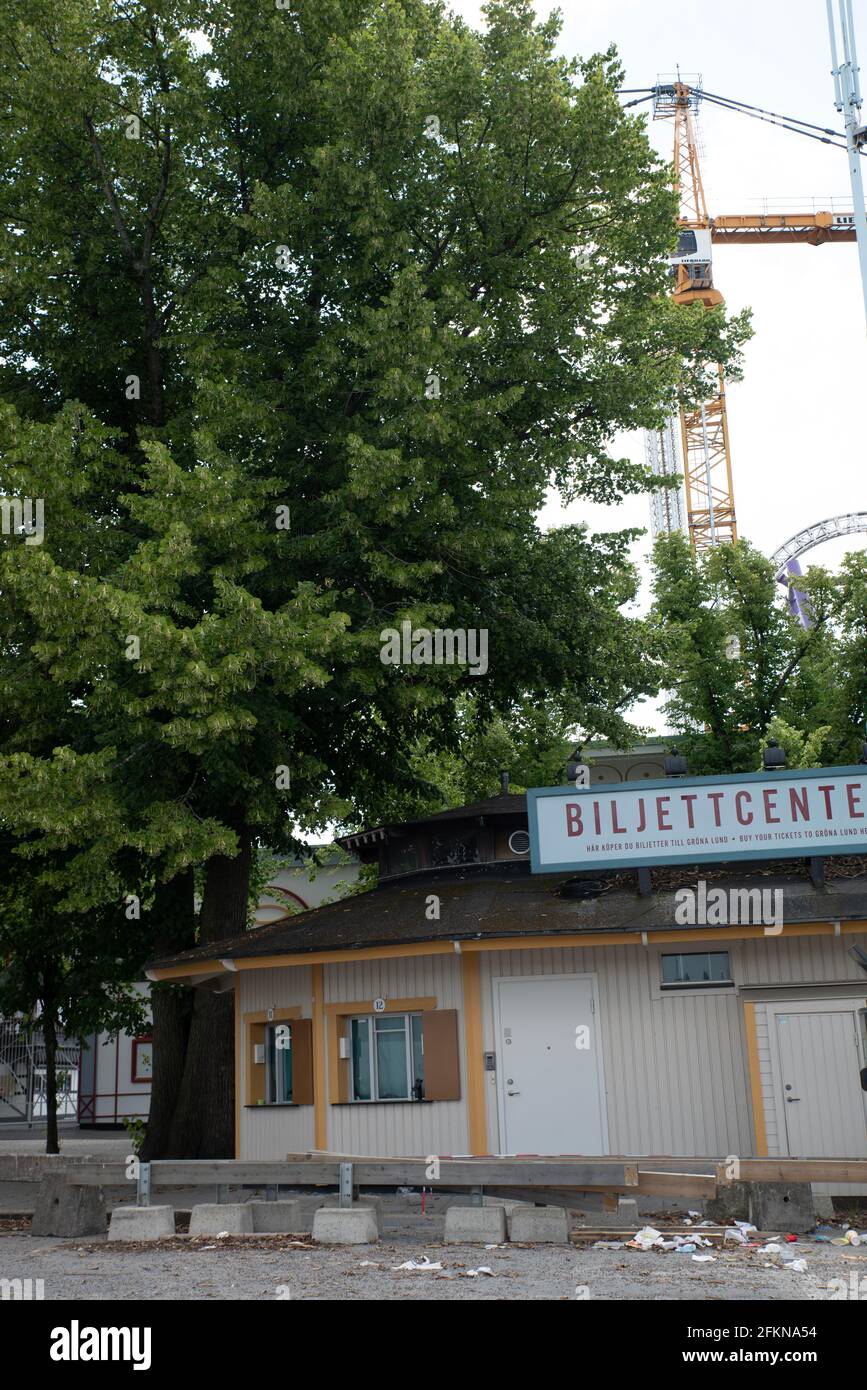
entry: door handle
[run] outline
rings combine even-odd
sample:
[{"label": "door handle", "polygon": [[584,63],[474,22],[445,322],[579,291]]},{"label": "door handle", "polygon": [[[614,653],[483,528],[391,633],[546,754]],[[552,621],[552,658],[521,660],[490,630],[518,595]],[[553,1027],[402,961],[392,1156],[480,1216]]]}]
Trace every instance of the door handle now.
[{"label": "door handle", "polygon": [[792,1103],[800,1100],[802,1098],[796,1097],[789,1096],[791,1097],[786,1097],[786,1103]]},{"label": "door handle", "polygon": [[520,1091],[508,1091],[506,1095],[511,1096],[520,1095]]}]

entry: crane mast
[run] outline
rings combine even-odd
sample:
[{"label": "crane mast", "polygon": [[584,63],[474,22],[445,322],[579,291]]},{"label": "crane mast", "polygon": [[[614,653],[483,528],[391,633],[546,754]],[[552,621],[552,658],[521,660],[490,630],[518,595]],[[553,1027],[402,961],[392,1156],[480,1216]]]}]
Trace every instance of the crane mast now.
[{"label": "crane mast", "polygon": [[[673,297],[677,303],[687,305],[699,302],[710,308],[724,302],[721,293],[712,285],[712,223],[707,210],[699,162],[694,115],[701,98],[701,88],[679,81],[656,86],[654,100],[654,119],[672,119],[674,124],[674,181],[679,204],[678,225],[680,229],[677,252],[672,259],[674,282]],[[686,518],[691,544],[696,552],[737,539],[724,375],[721,367],[717,367],[718,389],[711,399],[680,411],[680,432],[683,466]],[[668,463],[665,472],[677,471]]]}]

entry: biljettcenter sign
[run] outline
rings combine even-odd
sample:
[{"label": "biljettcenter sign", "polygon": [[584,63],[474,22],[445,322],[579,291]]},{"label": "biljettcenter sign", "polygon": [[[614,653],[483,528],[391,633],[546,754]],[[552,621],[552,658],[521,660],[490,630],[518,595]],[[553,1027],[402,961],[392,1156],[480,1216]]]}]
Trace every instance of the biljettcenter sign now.
[{"label": "biljettcenter sign", "polygon": [[859,766],[754,773],[731,776],[663,779],[658,781],[529,789],[527,794],[532,872],[539,873],[586,869],[867,852],[867,768]]}]

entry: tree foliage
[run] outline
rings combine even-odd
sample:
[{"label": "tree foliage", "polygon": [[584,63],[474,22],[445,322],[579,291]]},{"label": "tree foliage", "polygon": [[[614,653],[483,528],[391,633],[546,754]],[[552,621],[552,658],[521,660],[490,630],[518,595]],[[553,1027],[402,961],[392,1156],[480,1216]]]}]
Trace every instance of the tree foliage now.
[{"label": "tree foliage", "polygon": [[744,540],[695,557],[683,535],[661,536],[654,551],[654,603],[651,618],[669,697],[664,709],[670,728],[683,735],[683,749],[694,773],[743,772],[761,766],[761,752],[772,737],[785,749],[790,766],[854,763],[859,758],[867,714],[867,683],[864,664],[867,615],[867,562],[862,554],[848,555],[836,575],[814,566],[796,583],[806,598],[811,623],[806,629],[789,610],[786,589],[777,582],[772,564]]},{"label": "tree foliage", "polygon": [[[0,430],[4,491],[46,499],[45,545],[3,536],[0,578],[8,634],[0,660],[0,825],[11,861],[25,852],[60,913],[115,910],[135,891],[149,910],[155,951],[243,931],[254,845],[291,850],[299,832],[343,815],[372,820],[419,794],[418,749],[457,748],[468,707],[483,738],[542,699],[607,733],[618,729],[630,698],[653,687],[644,625],[622,612],[635,587],[623,536],[592,537],[580,526],[543,536],[534,519],[550,485],[564,496],[611,502],[648,484],[643,470],[610,452],[616,431],[660,422],[680,397],[698,394],[708,360],[736,369],[746,321],[674,309],[667,292],[675,206],[667,171],[615,94],[622,77],[614,51],[578,60],[557,55],[558,18],[537,25],[525,0],[489,4],[481,35],[427,0],[303,0],[283,10],[250,0],[21,0],[0,15],[0,260]],[[203,1132],[175,1138],[183,1152],[218,1152],[229,1143],[223,1106],[207,1090],[231,1035],[225,1002],[197,1000],[190,1033],[177,1017],[177,1047],[195,1060],[173,1072],[180,1096],[200,1096]],[[380,632],[403,623],[487,631],[490,667],[483,679],[462,666],[384,666]],[[201,913],[193,913],[193,868],[205,865]]]}]

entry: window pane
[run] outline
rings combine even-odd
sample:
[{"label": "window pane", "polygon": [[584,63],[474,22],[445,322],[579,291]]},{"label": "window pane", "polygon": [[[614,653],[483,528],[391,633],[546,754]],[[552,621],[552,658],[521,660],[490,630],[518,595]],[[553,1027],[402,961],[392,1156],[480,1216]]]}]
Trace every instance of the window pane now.
[{"label": "window pane", "polygon": [[[399,1032],[393,1027],[376,1029],[377,1094],[379,1099],[398,1099],[409,1098],[407,1056],[407,1040],[405,1024],[405,1015],[392,1015],[390,1021],[398,1020],[400,1024]],[[376,1019],[377,1024],[385,1020]]]},{"label": "window pane", "polygon": [[[266,1026],[265,1033],[266,1073],[265,1100],[267,1104],[292,1103],[292,1072],[291,1027],[287,1022]],[[278,1045],[278,1032],[280,1038],[285,1039],[284,1045]]]},{"label": "window pane", "polygon": [[680,971],[681,956],[677,955],[665,955],[662,957],[663,977],[663,983],[674,983],[679,982],[681,978]]},{"label": "window pane", "polygon": [[731,974],[729,956],[728,952],[711,953],[710,959],[711,963],[711,978],[714,980],[731,980]]},{"label": "window pane", "polygon": [[400,1014],[382,1014],[374,1017],[374,1022],[377,1032],[386,1031],[395,1031],[403,1033],[405,1030],[405,1021],[406,1015]]},{"label": "window pane", "polygon": [[351,1041],[353,1088],[353,1098],[357,1100],[371,1100],[370,1048],[369,1039],[368,1019],[353,1019],[351,1025]]},{"label": "window pane", "polygon": [[277,1099],[283,1103],[292,1103],[292,1042],[290,1025],[286,1024],[281,1026],[289,1031],[280,1035],[284,1038],[284,1045],[277,1048],[278,1070],[278,1086]]},{"label": "window pane", "polygon": [[418,1099],[423,1099],[423,1088],[424,1070],[422,1044],[422,1020],[421,1015],[412,1015],[411,1020],[412,1046],[413,1076],[413,1095]]},{"label": "window pane", "polygon": [[266,1077],[265,1100],[267,1104],[274,1104],[277,1098],[276,1077],[276,1057],[275,1036],[273,1028],[266,1028],[265,1033],[266,1068]]},{"label": "window pane", "polygon": [[672,955],[662,955],[662,983],[667,984],[699,984],[715,982],[731,982],[731,977],[729,952],[710,952]]}]

